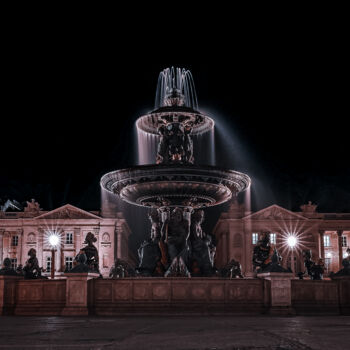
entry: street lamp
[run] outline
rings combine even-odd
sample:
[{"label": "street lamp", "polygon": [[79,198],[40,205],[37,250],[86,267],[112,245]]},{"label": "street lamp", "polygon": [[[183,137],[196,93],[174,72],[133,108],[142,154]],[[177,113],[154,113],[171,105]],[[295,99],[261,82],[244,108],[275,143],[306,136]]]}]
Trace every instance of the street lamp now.
[{"label": "street lamp", "polygon": [[291,268],[293,273],[295,273],[294,258],[294,250],[296,247],[298,243],[298,240],[296,236],[294,235],[289,235],[287,238],[287,243],[289,247],[291,250]]},{"label": "street lamp", "polygon": [[60,244],[61,242],[61,237],[59,233],[57,232],[50,232],[48,235],[48,241],[51,247],[51,279],[54,279],[55,269],[55,251]]}]

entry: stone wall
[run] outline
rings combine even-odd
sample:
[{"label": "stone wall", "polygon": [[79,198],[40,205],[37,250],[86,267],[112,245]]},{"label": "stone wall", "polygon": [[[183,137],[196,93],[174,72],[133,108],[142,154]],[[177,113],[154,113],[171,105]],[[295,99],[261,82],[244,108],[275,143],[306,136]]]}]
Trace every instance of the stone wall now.
[{"label": "stone wall", "polygon": [[190,279],[178,278],[163,278],[135,279],[128,278],[117,280],[104,280],[100,279],[94,280],[94,295],[93,310],[97,315],[135,314],[151,313],[156,314],[168,314],[189,313],[194,314],[262,313],[266,308],[264,297],[264,281],[259,279],[241,280],[237,279],[233,280],[212,278],[194,278]]},{"label": "stone wall", "polygon": [[14,312],[17,315],[59,315],[61,314],[66,302],[66,280],[49,280],[41,279],[39,280],[19,280],[17,283],[16,304]]},{"label": "stone wall", "polygon": [[0,315],[67,315],[71,316],[92,314],[101,315],[138,315],[163,314],[169,315],[184,314],[256,314],[268,313],[305,315],[316,314],[339,314],[350,315],[350,278],[345,278],[332,281],[291,280],[289,284],[283,286],[289,290],[282,294],[274,292],[273,287],[280,284],[280,279],[273,275],[266,278],[250,279],[186,278],[141,278],[107,279],[97,278],[99,274],[91,274],[67,274],[66,279],[54,280],[25,280],[21,277],[11,276],[0,276]]}]

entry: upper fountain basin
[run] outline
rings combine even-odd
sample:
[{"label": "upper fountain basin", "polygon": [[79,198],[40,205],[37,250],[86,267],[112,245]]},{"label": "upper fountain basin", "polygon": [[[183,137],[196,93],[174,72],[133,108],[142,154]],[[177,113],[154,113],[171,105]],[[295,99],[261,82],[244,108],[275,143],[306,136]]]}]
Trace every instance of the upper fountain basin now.
[{"label": "upper fountain basin", "polygon": [[191,134],[196,135],[201,134],[213,129],[214,125],[214,121],[209,117],[189,107],[183,106],[165,106],[157,109],[145,115],[140,117],[136,122],[137,128],[147,133],[151,134],[158,135],[159,119],[164,119],[173,120],[176,118],[182,119],[187,118],[190,120],[197,121],[193,127]]}]

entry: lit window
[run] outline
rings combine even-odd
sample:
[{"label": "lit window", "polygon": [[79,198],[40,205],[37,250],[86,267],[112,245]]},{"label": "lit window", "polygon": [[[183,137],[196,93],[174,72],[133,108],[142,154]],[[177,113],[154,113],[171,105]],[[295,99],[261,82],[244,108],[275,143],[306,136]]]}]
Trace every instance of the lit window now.
[{"label": "lit window", "polygon": [[49,255],[46,259],[46,270],[47,272],[51,272],[51,258]]},{"label": "lit window", "polygon": [[252,233],[252,244],[255,244],[253,245],[257,244],[259,238],[259,234],[257,233]]},{"label": "lit window", "polygon": [[11,268],[16,269],[17,267],[17,258],[12,258],[11,261]]},{"label": "lit window", "polygon": [[324,235],[324,246],[326,247],[330,247],[330,236],[328,235]]},{"label": "lit window", "polygon": [[18,236],[12,236],[12,246],[18,246]]},{"label": "lit window", "polygon": [[67,271],[71,270],[73,267],[73,257],[65,257],[65,267]]},{"label": "lit window", "polygon": [[276,233],[270,233],[270,243],[276,245]]},{"label": "lit window", "polygon": [[342,243],[342,247],[347,247],[347,236],[343,236],[341,237]]},{"label": "lit window", "polygon": [[66,244],[73,244],[73,233],[69,232],[70,233],[66,233]]}]

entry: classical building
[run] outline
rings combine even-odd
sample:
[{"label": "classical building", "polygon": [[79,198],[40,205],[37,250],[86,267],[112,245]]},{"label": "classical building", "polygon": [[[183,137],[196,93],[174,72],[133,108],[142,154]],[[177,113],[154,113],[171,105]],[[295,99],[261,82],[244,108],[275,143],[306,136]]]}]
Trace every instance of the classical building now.
[{"label": "classical building", "polygon": [[57,250],[55,268],[57,274],[63,273],[66,267],[70,268],[76,255],[84,245],[84,241],[87,233],[92,231],[97,239],[95,244],[99,253],[99,267],[103,276],[107,277],[116,257],[126,260],[130,260],[128,245],[128,238],[130,234],[130,230],[122,214],[118,213],[112,217],[103,217],[100,212],[90,211],[89,212],[68,204],[51,211],[43,211],[37,202],[33,200],[26,205],[23,212],[17,211],[0,211],[0,261],[7,257],[11,259],[13,268],[25,263],[28,258],[27,254],[30,248],[36,248],[39,263],[48,275],[51,270],[51,252],[47,237],[50,232],[59,232],[61,236],[61,244]]},{"label": "classical building", "polygon": [[[277,205],[273,205],[254,213],[247,212],[244,204],[233,202],[230,206],[228,212],[222,213],[212,233],[216,236],[217,244],[216,265],[219,267],[224,265],[231,259],[240,260],[244,273],[249,276],[253,273],[252,260],[253,249],[262,232],[270,232],[270,242],[275,245],[282,256],[284,267],[290,267],[297,273],[305,270],[303,263],[302,251],[308,249],[312,251],[313,260],[324,259],[327,273],[332,271],[336,272],[340,269],[342,259],[347,256],[346,250],[350,239],[350,213],[317,213],[317,206],[310,202],[301,206],[301,212],[293,212]],[[296,238],[296,246],[292,249],[288,243],[288,239],[291,235]]]}]

